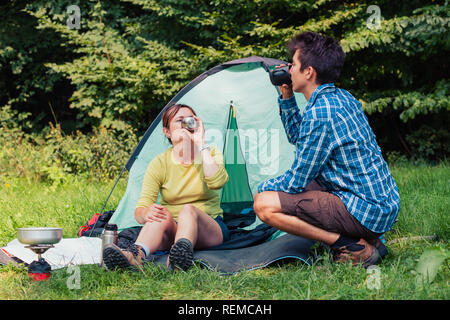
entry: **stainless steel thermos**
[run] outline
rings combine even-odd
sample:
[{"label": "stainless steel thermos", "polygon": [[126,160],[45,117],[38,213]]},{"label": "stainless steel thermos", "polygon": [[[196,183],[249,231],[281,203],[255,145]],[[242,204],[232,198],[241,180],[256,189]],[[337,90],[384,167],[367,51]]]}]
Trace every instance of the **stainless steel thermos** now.
[{"label": "stainless steel thermos", "polygon": [[106,245],[111,244],[117,244],[117,232],[118,228],[116,224],[106,224],[102,236],[101,259],[100,266],[104,266],[103,259],[103,251]]}]

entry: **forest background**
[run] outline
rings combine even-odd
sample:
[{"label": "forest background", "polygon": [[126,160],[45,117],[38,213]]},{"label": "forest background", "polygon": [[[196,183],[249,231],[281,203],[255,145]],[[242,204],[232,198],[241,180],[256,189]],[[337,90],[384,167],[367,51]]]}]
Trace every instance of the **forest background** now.
[{"label": "forest background", "polygon": [[421,162],[436,163],[448,159],[450,154],[450,134],[448,129],[450,104],[449,60],[450,36],[450,9],[447,1],[360,1],[224,0],[154,0],[28,1],[14,0],[0,4],[0,179],[22,178],[59,184],[69,175],[83,175],[98,179],[116,177],[139,140],[157,114],[177,92],[202,72],[226,61],[256,55],[289,61],[286,43],[292,36],[303,31],[313,31],[338,39],[346,54],[346,62],[338,86],[349,91],[361,101],[387,162]]}]

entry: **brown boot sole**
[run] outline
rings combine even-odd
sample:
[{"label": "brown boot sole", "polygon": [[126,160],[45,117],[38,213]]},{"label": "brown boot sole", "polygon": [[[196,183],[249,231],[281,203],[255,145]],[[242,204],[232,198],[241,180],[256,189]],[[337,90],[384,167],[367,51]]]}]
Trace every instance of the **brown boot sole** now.
[{"label": "brown boot sole", "polygon": [[137,271],[138,269],[130,263],[127,257],[123,254],[121,249],[117,246],[113,244],[105,246],[103,253],[103,259],[104,263],[109,270],[126,270]]}]

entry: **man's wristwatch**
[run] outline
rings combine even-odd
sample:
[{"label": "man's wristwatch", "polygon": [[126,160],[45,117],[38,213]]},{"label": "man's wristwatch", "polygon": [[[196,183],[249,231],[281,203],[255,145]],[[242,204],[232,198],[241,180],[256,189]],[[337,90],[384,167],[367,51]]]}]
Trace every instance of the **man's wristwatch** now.
[{"label": "man's wristwatch", "polygon": [[199,152],[201,152],[205,149],[206,149],[210,150],[210,146],[207,144],[205,144],[199,148]]}]

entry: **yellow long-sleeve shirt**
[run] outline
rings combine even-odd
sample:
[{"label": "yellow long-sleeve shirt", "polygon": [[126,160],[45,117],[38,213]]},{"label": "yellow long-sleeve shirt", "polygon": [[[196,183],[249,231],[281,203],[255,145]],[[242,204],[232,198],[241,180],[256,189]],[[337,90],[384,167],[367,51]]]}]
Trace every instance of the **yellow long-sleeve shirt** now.
[{"label": "yellow long-sleeve shirt", "polygon": [[201,159],[201,154],[198,154],[193,164],[185,165],[180,163],[173,157],[173,147],[171,147],[164,152],[156,156],[150,163],[144,176],[141,194],[136,207],[149,207],[156,202],[159,192],[161,192],[160,204],[166,207],[172,214],[175,219],[177,219],[179,212],[185,204],[190,204],[198,208],[214,218],[223,213],[220,206],[219,191],[228,180],[228,175],[223,163],[223,156],[215,147],[211,147],[211,155],[219,167],[216,173],[210,177],[205,177],[203,170],[203,165]]}]

